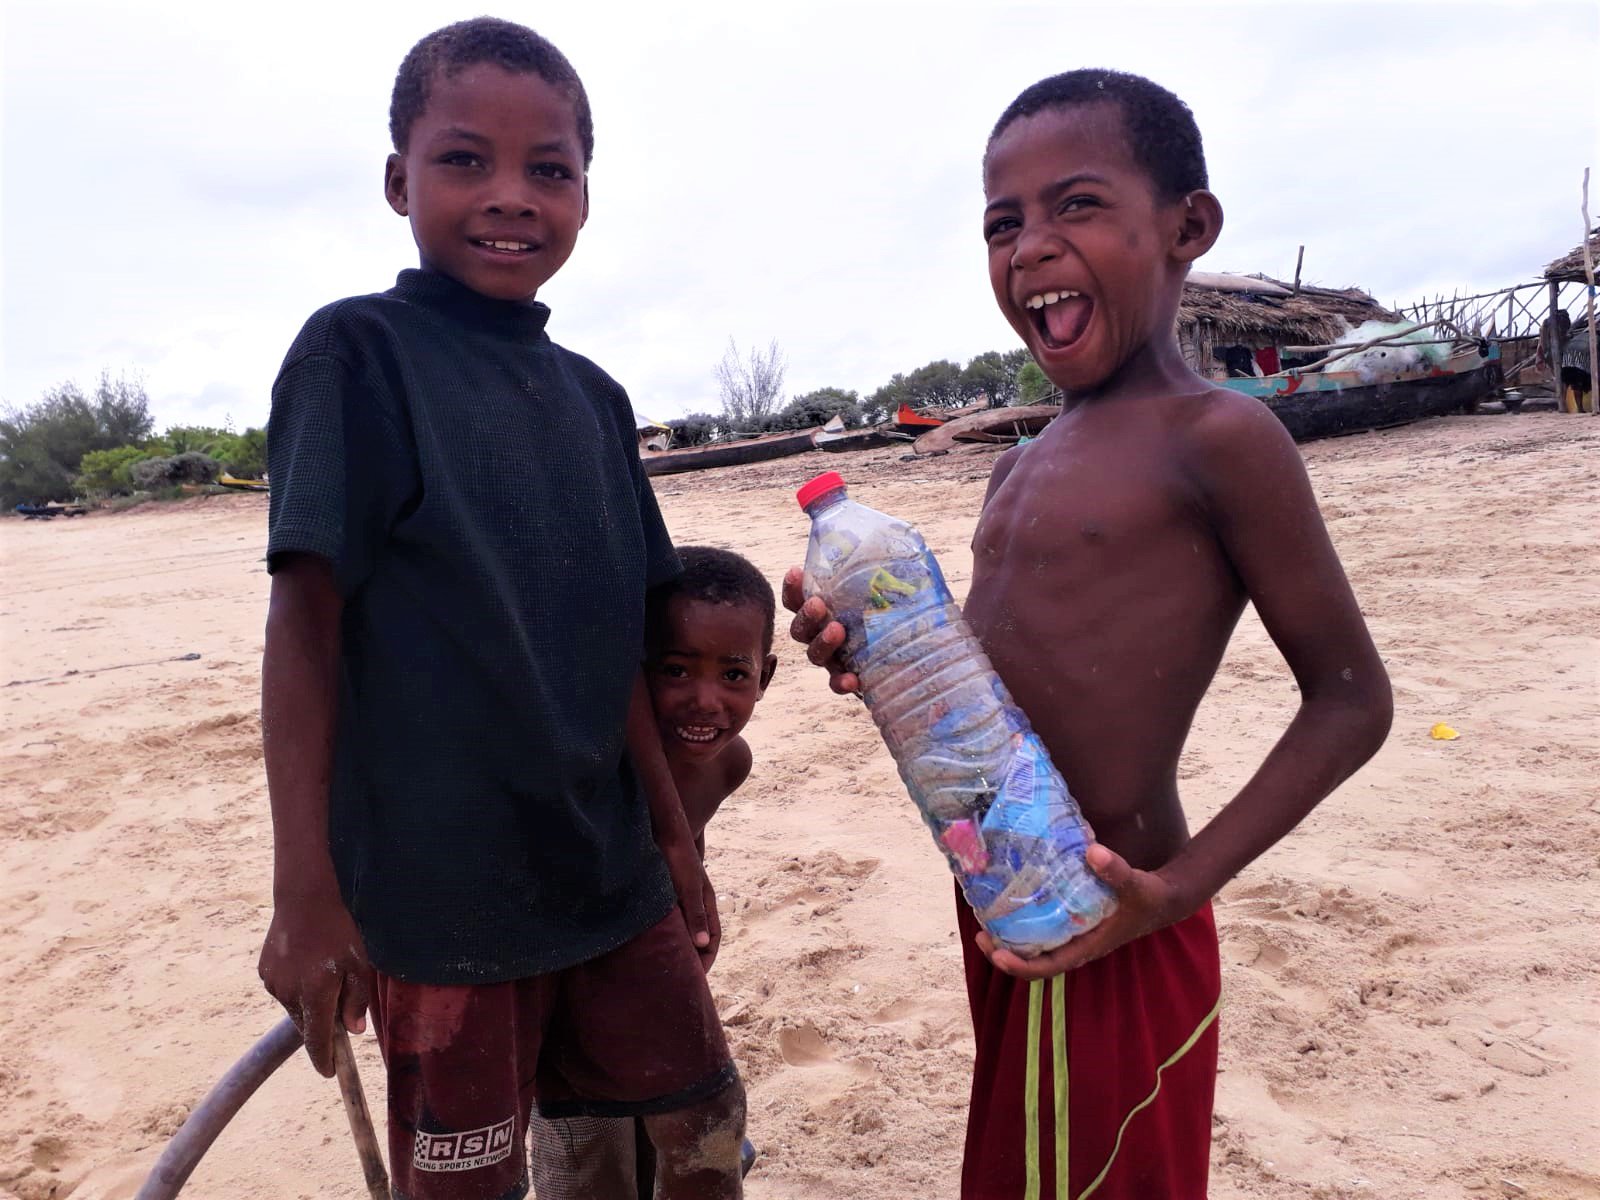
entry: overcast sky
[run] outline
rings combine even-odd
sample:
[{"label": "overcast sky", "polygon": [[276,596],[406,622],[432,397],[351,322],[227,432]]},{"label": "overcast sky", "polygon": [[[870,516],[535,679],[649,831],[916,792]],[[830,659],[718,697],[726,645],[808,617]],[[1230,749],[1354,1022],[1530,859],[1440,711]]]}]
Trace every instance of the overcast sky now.
[{"label": "overcast sky", "polygon": [[[1197,114],[1227,228],[1200,268],[1291,275],[1300,242],[1309,281],[1365,287],[1386,302],[1459,287],[1484,290],[1525,280],[1580,240],[1580,177],[1596,154],[1600,4],[1320,4],[1133,6],[1072,3],[616,4],[601,0],[535,5],[512,1],[490,11],[532,25],[565,50],[589,88],[597,132],[590,221],[569,264],[544,291],[556,340],[595,359],[630,389],[637,410],[658,418],[718,407],[710,370],[728,343],[779,342],[788,356],[790,394],[829,384],[869,392],[897,371],[1017,344],[987,292],[978,159],[989,127],[1012,96],[1037,78],[1080,66],[1107,66],[1146,74],[1181,95]],[[381,198],[389,90],[400,58],[429,29],[484,11],[484,4],[272,0],[247,6],[153,0],[5,0],[0,202],[3,338],[0,403],[23,406],[66,379],[90,385],[102,369],[143,376],[158,423],[262,424],[276,367],[305,317],[330,299],[383,289],[416,258],[408,227]]]}]

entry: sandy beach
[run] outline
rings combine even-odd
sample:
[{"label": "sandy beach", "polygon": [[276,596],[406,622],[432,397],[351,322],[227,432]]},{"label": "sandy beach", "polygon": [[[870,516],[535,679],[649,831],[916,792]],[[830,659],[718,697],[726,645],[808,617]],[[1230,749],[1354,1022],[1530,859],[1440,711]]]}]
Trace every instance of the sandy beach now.
[{"label": "sandy beach", "polygon": [[[1289,839],[1228,886],[1217,902],[1225,988],[1211,1195],[1220,1199],[1600,1197],[1600,467],[1600,419],[1531,414],[1454,418],[1303,447],[1325,514],[1394,679],[1398,716],[1387,748]],[[259,741],[257,686],[267,591],[264,497],[224,496],[57,522],[0,522],[0,1198],[129,1200],[170,1135],[220,1074],[281,1015],[256,981],[255,960],[270,908],[270,832]],[[712,984],[750,1091],[750,1134],[762,1153],[747,1190],[755,1200],[954,1197],[971,1048],[948,879],[862,707],[834,696],[780,629],[778,675],[749,730],[757,767],[707,838],[727,932]],[[905,463],[890,449],[661,478],[657,490],[676,540],[741,549],[774,580],[802,554],[807,530],[792,489],[820,469],[844,470],[862,501],[919,522],[960,594],[971,572],[968,545],[994,451],[983,449]],[[365,1193],[336,1090],[297,1055],[227,1129],[183,1194],[196,1200],[358,1197]],[[1181,770],[1194,826],[1224,804],[1282,730],[1297,703],[1291,677],[1248,612],[1196,724]],[[373,1108],[381,1110],[382,1073],[370,1035],[356,1046]],[[1441,720],[1461,732],[1454,742],[1428,736]]]}]

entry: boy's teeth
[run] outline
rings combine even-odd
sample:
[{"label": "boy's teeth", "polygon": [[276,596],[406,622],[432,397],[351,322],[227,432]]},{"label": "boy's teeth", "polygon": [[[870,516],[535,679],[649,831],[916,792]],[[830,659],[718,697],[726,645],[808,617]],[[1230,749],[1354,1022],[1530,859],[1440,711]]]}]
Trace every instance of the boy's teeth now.
[{"label": "boy's teeth", "polygon": [[678,727],[676,731],[679,737],[685,740],[693,742],[708,742],[716,738],[718,731],[715,727]]},{"label": "boy's teeth", "polygon": [[519,251],[528,249],[528,245],[520,242],[502,241],[490,241],[481,243],[497,249],[506,250],[515,250]]},{"label": "boy's teeth", "polygon": [[1026,307],[1037,310],[1061,300],[1075,298],[1081,294],[1074,291],[1065,290],[1057,292],[1048,292],[1034,295],[1026,301]]}]

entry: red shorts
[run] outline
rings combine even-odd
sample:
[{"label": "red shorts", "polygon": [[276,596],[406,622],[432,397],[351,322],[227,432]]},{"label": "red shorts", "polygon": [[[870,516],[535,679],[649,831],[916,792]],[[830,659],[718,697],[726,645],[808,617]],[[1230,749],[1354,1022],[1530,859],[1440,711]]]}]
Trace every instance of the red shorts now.
[{"label": "red shorts", "polygon": [[1207,1188],[1220,1004],[1220,953],[1210,905],[1176,925],[1160,929],[1072,972],[1046,980],[1028,982],[996,971],[972,941],[980,927],[958,892],[958,917],[977,1046],[960,1196],[966,1200],[1204,1200]]},{"label": "red shorts", "polygon": [[395,1200],[519,1200],[529,1189],[525,1148],[529,1114],[536,1099],[545,1115],[637,1115],[675,1111],[717,1095],[737,1078],[702,968],[678,908],[626,945],[593,960],[555,973],[502,983],[470,986],[416,985],[379,973],[373,1005],[374,1022],[387,1069],[390,1158]]}]

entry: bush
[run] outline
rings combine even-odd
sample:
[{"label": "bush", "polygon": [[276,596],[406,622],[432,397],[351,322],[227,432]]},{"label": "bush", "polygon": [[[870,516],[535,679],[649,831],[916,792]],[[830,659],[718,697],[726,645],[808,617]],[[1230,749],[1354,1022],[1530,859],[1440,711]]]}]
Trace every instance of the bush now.
[{"label": "bush", "polygon": [[138,490],[154,492],[177,487],[183,484],[207,484],[214,483],[221,470],[221,464],[211,456],[195,452],[187,452],[167,457],[148,459],[133,464],[130,469],[131,482]]},{"label": "bush", "polygon": [[79,493],[86,496],[105,497],[128,494],[135,490],[131,470],[137,464],[152,457],[150,452],[138,446],[125,446],[109,450],[91,451],[83,456],[75,486]]}]

